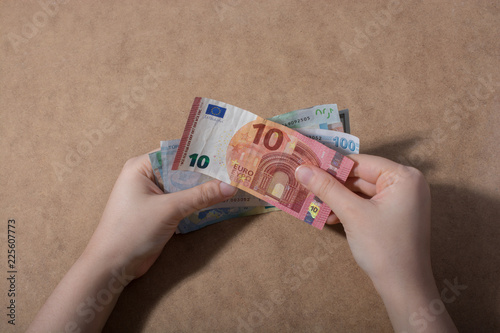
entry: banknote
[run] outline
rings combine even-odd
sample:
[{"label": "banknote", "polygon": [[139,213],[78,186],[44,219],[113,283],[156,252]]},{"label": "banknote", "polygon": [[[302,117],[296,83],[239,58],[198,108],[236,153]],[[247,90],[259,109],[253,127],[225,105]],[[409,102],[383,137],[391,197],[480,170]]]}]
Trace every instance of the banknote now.
[{"label": "banknote", "polygon": [[325,104],[323,105],[319,105],[308,108],[296,110],[269,118],[272,121],[290,128],[316,128],[334,130],[342,132],[344,131],[337,106],[336,104]]},{"label": "banknote", "polygon": [[[178,228],[177,233],[185,233],[197,230],[209,225],[219,222],[238,217],[267,213],[278,209],[260,200],[256,202],[258,199],[243,191],[238,191],[238,195],[229,200],[229,205],[224,202],[192,214],[181,221]],[[156,184],[165,192],[163,178],[169,179],[167,186],[168,192],[174,192],[193,187],[213,178],[195,172],[187,171],[170,171],[172,176],[168,176],[169,168],[173,163],[173,158],[177,151],[180,140],[161,141],[161,151],[157,151],[149,154],[150,159]],[[336,131],[317,129],[309,129],[297,128],[296,130],[300,133],[313,139],[345,155],[359,153],[359,140],[357,137]],[[169,166],[164,175],[163,170],[162,160],[165,160]],[[179,175],[184,173],[186,180],[182,181]],[[353,141],[356,149],[352,149]]]},{"label": "banknote", "polygon": [[342,109],[344,110],[339,110],[339,114],[343,127],[345,133],[350,133],[350,125],[349,114],[349,110],[347,109]]},{"label": "banknote", "polygon": [[149,154],[149,158],[152,166],[154,179],[157,186],[163,191],[165,191],[163,182],[162,173],[163,172],[162,167],[161,151],[156,151]]},{"label": "banknote", "polygon": [[[243,191],[239,190],[235,196],[230,199],[202,210],[194,213],[181,220],[178,226],[176,233],[186,233],[197,230],[209,225],[219,222],[237,217],[249,216],[266,213],[278,210],[278,208],[274,207],[259,199]],[[189,171],[174,171],[170,170],[180,140],[161,141],[161,151],[154,152],[149,154],[150,160],[153,167],[153,173],[155,177],[155,182],[163,187],[162,190],[166,193],[170,193],[188,189],[213,179],[205,175]]]},{"label": "banknote", "polygon": [[196,171],[231,184],[312,225],[318,229],[322,229],[331,209],[317,197],[296,181],[294,174],[296,167],[302,164],[311,164],[322,168],[342,182],[346,180],[353,165],[353,161],[339,153],[287,127],[262,118],[250,112],[225,103],[210,99],[197,97],[194,102],[171,170]]},{"label": "banknote", "polygon": [[359,138],[353,135],[346,133],[330,130],[317,129],[303,128],[296,128],[295,130],[303,135],[315,140],[332,149],[339,152],[344,155],[355,154],[359,154]]}]

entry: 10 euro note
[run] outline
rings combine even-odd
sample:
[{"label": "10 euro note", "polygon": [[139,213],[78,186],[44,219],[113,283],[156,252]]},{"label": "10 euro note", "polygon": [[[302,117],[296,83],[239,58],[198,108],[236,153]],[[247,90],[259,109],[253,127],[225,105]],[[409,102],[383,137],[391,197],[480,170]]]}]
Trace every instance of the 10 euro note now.
[{"label": "10 euro note", "polygon": [[295,178],[295,169],[302,164],[309,164],[317,166],[325,170],[342,182],[346,180],[353,165],[353,161],[339,153],[289,128],[265,119],[243,109],[215,100],[197,97],[194,102],[171,170],[186,170],[199,172],[235,186],[308,223],[319,229],[322,229],[331,211],[329,207],[299,183]]}]

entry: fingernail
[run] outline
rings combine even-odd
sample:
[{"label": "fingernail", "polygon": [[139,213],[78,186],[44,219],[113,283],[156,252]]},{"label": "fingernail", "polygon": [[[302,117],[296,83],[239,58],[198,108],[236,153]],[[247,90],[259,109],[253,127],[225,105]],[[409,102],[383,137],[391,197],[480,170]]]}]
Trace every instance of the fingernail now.
[{"label": "fingernail", "polygon": [[310,181],[313,175],[313,170],[308,167],[304,165],[300,165],[296,170],[295,175],[297,180],[304,185],[307,185]]},{"label": "fingernail", "polygon": [[237,188],[230,185],[226,183],[222,182],[220,182],[220,190],[223,195],[228,197],[233,195],[237,192]]}]

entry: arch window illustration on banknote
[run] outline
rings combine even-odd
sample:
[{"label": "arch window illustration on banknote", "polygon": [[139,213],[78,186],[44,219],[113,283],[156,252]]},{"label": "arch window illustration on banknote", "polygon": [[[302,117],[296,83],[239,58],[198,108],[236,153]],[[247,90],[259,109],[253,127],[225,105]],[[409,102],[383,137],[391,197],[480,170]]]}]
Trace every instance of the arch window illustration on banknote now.
[{"label": "arch window illustration on banknote", "polygon": [[[285,134],[280,138],[281,144],[274,149],[266,149],[265,145],[261,145],[257,148],[262,150],[262,154],[257,154],[256,158],[247,155],[254,143],[252,142],[255,135],[247,135],[255,130],[251,123],[241,129],[229,145],[233,148],[229,150],[228,159],[230,162],[228,165],[231,180],[235,182],[242,182],[251,189],[278,202],[296,212],[299,213],[307,197],[309,192],[306,188],[299,184],[295,178],[295,169],[301,164],[305,163],[319,166],[320,162],[314,152],[307,145],[302,142],[291,139]],[[268,146],[274,147],[275,141],[271,141]],[[278,140],[277,137],[273,140]]]}]

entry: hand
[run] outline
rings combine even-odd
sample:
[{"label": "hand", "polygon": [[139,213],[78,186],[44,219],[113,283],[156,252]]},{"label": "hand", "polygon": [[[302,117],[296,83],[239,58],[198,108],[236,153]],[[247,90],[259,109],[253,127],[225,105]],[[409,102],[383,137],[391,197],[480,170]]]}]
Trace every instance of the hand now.
[{"label": "hand", "polygon": [[127,273],[137,277],[142,276],[151,266],[160,254],[164,246],[174,233],[180,220],[194,212],[228,199],[236,193],[237,189],[218,180],[214,180],[190,189],[170,194],[165,194],[155,185],[152,168],[147,154],[127,160],[116,182],[107,204],[100,222],[85,251],[88,255],[104,256],[119,267],[127,266]]},{"label": "hand", "polygon": [[165,195],[153,182],[153,172],[147,154],[128,160],[116,182],[100,222],[84,252],[61,281],[28,328],[28,332],[66,331],[75,332],[79,331],[90,332],[100,331],[105,323],[124,287],[134,278],[140,277],[150,268],[161,252],[164,246],[173,234],[180,220],[193,212],[225,200],[235,194],[236,188],[216,180],[198,186],[187,190]]},{"label": "hand", "polygon": [[[408,327],[411,312],[402,314],[402,309],[417,311],[421,307],[429,307],[429,303],[434,299],[440,300],[432,273],[430,257],[430,194],[429,187],[422,174],[416,169],[404,166],[380,157],[365,155],[351,155],[350,158],[356,162],[345,186],[322,169],[311,166],[300,166],[296,171],[296,177],[300,182],[331,207],[334,213],[328,220],[330,224],[340,221],[343,225],[351,251],[358,265],[368,274],[387,306],[391,320],[396,330],[406,329],[411,331],[413,327]],[[447,313],[447,324],[454,328],[453,324]]]},{"label": "hand", "polygon": [[423,176],[419,171],[379,157],[360,155],[350,156],[356,163],[349,178],[344,186],[329,174],[318,168],[301,166],[297,170],[297,179],[332,208],[335,215],[330,216],[328,223],[342,222],[355,260],[376,284],[385,282],[389,279],[394,282],[405,281],[406,276],[420,276],[431,272],[430,261],[430,197],[429,188]]}]

